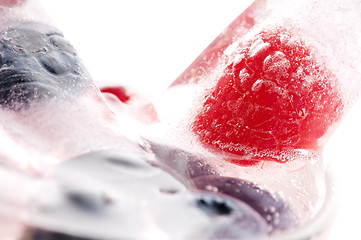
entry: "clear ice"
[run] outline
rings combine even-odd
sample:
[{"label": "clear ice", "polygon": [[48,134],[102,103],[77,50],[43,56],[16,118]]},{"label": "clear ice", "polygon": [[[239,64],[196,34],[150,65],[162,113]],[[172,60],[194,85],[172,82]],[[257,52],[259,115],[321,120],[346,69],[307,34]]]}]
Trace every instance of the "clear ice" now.
[{"label": "clear ice", "polygon": [[[213,152],[201,145],[189,130],[189,125],[205,95],[214,87],[224,64],[222,57],[229,56],[245,41],[252,38],[260,29],[269,26],[291,25],[297,29],[319,58],[321,63],[325,62],[338,79],[347,110],[358,95],[360,69],[355,63],[360,62],[360,31],[354,22],[360,18],[358,1],[305,1],[257,0],[229,26],[163,94],[147,103],[125,105],[110,96],[103,95],[83,65],[76,51],[59,30],[47,24],[46,17],[35,1],[30,0],[13,9],[0,7],[0,128],[0,231],[3,239],[18,240],[97,239],[255,239],[261,238],[275,239],[301,233],[303,228],[307,228],[325,209],[331,190],[321,153],[303,150],[282,153],[292,160],[282,164],[268,161],[256,166],[239,166],[221,160],[224,156]],[[265,59],[264,72],[272,75],[276,69],[282,69],[279,78],[291,67],[281,51]],[[250,51],[251,58],[269,47],[267,43],[256,41]],[[156,120],[141,115],[145,110],[151,114],[158,113]],[[252,87],[252,91],[258,91],[263,80],[258,80]],[[242,56],[236,55],[233,60],[240,60]],[[213,51],[219,54],[206,55]]]}]

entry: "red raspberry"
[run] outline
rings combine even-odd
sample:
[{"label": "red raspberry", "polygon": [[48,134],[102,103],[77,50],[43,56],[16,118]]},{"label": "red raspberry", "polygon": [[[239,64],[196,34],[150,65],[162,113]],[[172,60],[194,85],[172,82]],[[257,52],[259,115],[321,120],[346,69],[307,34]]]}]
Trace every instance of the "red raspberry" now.
[{"label": "red raspberry", "polygon": [[126,89],[124,87],[120,86],[115,86],[117,87],[104,87],[99,90],[104,93],[110,93],[116,96],[121,102],[126,103],[130,100],[130,96],[127,93]]},{"label": "red raspberry", "polygon": [[0,6],[12,7],[18,5],[22,4],[27,0],[0,0]]},{"label": "red raspberry", "polygon": [[240,45],[238,50],[230,56],[223,74],[219,77],[216,85],[206,97],[202,107],[192,123],[192,130],[204,144],[229,153],[236,154],[242,158],[232,161],[238,164],[254,164],[255,160],[270,160],[282,162],[289,160],[280,157],[283,151],[298,149],[317,150],[322,146],[319,141],[331,125],[339,119],[342,113],[343,105],[335,77],[315,60],[310,49],[289,30],[280,27],[262,31],[246,43]]}]

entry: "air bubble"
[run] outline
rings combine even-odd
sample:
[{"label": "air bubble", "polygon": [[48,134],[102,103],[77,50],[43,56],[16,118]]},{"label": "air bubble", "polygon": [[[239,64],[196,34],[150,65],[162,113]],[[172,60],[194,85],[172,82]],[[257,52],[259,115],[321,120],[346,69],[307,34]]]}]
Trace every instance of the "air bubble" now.
[{"label": "air bubble", "polygon": [[218,192],[218,188],[215,186],[211,185],[207,185],[205,188],[206,190],[214,192]]},{"label": "air bubble", "polygon": [[255,92],[259,91],[262,86],[262,85],[264,81],[260,79],[257,80],[257,82],[256,80],[252,86],[251,90],[254,92]]},{"label": "air bubble", "polygon": [[264,51],[268,49],[271,45],[270,43],[266,43],[260,38],[259,37],[251,46],[249,52],[249,56],[250,58],[254,57]]}]

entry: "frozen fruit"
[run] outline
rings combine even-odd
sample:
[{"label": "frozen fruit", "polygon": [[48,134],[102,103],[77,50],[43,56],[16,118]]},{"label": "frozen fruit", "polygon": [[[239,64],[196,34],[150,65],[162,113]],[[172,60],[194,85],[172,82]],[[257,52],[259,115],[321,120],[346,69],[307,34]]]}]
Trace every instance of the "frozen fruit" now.
[{"label": "frozen fruit", "polygon": [[246,239],[253,238],[257,236],[263,236],[268,234],[268,229],[266,221],[253,209],[246,204],[235,199],[222,194],[208,192],[195,192],[195,206],[207,214],[213,221],[219,223],[209,228],[203,230],[203,234],[196,237],[215,239]]},{"label": "frozen fruit", "polygon": [[[89,240],[91,239],[80,237],[78,237],[62,233],[55,232],[43,230],[34,230],[33,233],[28,233],[24,240]],[[92,239],[95,240],[97,239]]]},{"label": "frozen fruit", "polygon": [[218,78],[215,86],[206,96],[203,104],[197,114],[191,127],[202,143],[222,151],[238,155],[238,158],[231,159],[234,163],[243,164],[253,164],[258,160],[270,160],[283,162],[289,159],[280,158],[281,152],[295,149],[318,150],[322,144],[318,141],[324,136],[329,127],[341,117],[343,105],[335,76],[317,61],[313,51],[302,41],[294,29],[282,27],[275,27],[261,31],[249,40],[236,46],[231,54],[226,55],[224,62],[224,71]]},{"label": "frozen fruit", "polygon": [[[84,169],[81,172],[94,179],[107,182],[112,180],[115,187],[120,189],[129,196],[133,196],[139,199],[146,199],[151,195],[156,195],[160,192],[177,192],[185,189],[183,185],[177,181],[168,173],[162,170],[164,166],[160,163],[150,162],[146,155],[133,153],[129,153],[122,151],[105,151],[95,152],[82,155],[63,163],[58,169],[60,175],[73,174],[80,169]],[[64,187],[63,191],[67,198],[69,203],[73,206],[77,206],[84,210],[92,211],[90,212],[102,211],[109,207],[112,207],[112,201],[109,196],[99,191],[94,187],[90,189],[84,188],[78,188],[72,185]]]},{"label": "frozen fruit", "polygon": [[19,5],[24,3],[27,0],[0,0],[0,6],[11,7]]},{"label": "frozen fruit", "polygon": [[[95,236],[101,236],[105,239],[142,239],[148,236],[149,222],[155,231],[168,238],[185,239],[247,239],[268,234],[267,223],[255,210],[246,204],[234,198],[219,193],[188,189],[166,172],[158,168],[161,164],[154,161],[146,155],[133,153],[122,150],[104,150],[104,151],[88,153],[62,163],[54,170],[54,178],[56,178],[56,195],[61,197],[56,202],[50,201],[41,205],[34,204],[34,218],[39,215],[41,219],[57,219],[51,229],[73,229],[66,234],[77,233],[79,237]],[[33,227],[43,228],[42,223]],[[118,231],[120,226],[127,231]],[[112,198],[98,198],[105,195]],[[83,218],[88,223],[84,225]],[[45,223],[45,229],[49,226]]]},{"label": "frozen fruit", "polygon": [[[288,204],[283,201],[281,197],[276,194],[272,194],[264,189],[248,181],[236,178],[216,176],[204,176],[193,179],[193,182],[198,189],[206,190],[224,194],[231,196],[243,202],[251,207],[263,217],[271,227],[271,231],[278,230],[283,230],[295,226],[295,220],[294,215]],[[227,211],[226,206],[222,206],[218,204],[220,208]]]},{"label": "frozen fruit", "polygon": [[159,122],[159,118],[155,106],[151,103],[146,95],[139,92],[131,87],[127,86],[111,85],[105,85],[101,82],[99,88],[103,95],[104,98],[112,108],[115,111],[124,114],[125,108],[133,118],[139,121],[147,124],[152,123]]},{"label": "frozen fruit", "polygon": [[72,190],[68,192],[67,191],[66,195],[69,202],[76,207],[82,210],[89,212],[96,213],[100,213],[105,210],[107,209],[107,207],[111,206],[112,200],[107,196],[106,196],[99,194],[97,195],[93,193],[89,192],[81,191],[76,191]]},{"label": "frozen fruit", "polygon": [[116,86],[114,87],[103,87],[99,90],[104,93],[110,93],[116,96],[121,102],[125,103],[129,101],[130,97],[127,92],[125,88],[121,86]]},{"label": "frozen fruit", "polygon": [[147,144],[149,145],[147,150],[154,154],[159,161],[172,169],[176,169],[178,174],[188,180],[196,177],[219,174],[218,172],[209,162],[204,156],[197,155],[175,147],[173,146],[155,143],[155,142],[148,141]]},{"label": "frozen fruit", "polygon": [[0,33],[0,86],[2,90],[0,92],[0,105],[7,108],[16,109],[20,108],[36,99],[41,99],[55,96],[62,96],[84,87],[89,80],[87,77],[85,69],[82,65],[73,47],[65,40],[61,34],[52,28],[44,24],[28,22],[17,26],[9,27],[7,30]]},{"label": "frozen fruit", "polygon": [[196,201],[196,205],[201,208],[210,213],[211,214],[223,215],[227,215],[231,214],[233,210],[234,210],[232,206],[221,198],[217,198],[206,196],[202,198],[201,198]]}]

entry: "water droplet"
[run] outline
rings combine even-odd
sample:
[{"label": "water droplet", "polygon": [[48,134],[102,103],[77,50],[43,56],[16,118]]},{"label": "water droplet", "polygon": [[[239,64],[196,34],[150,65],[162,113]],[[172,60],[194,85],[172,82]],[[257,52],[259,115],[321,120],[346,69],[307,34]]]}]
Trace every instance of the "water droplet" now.
[{"label": "water droplet", "polygon": [[209,191],[218,192],[218,188],[216,186],[210,185],[208,185],[204,188]]}]

